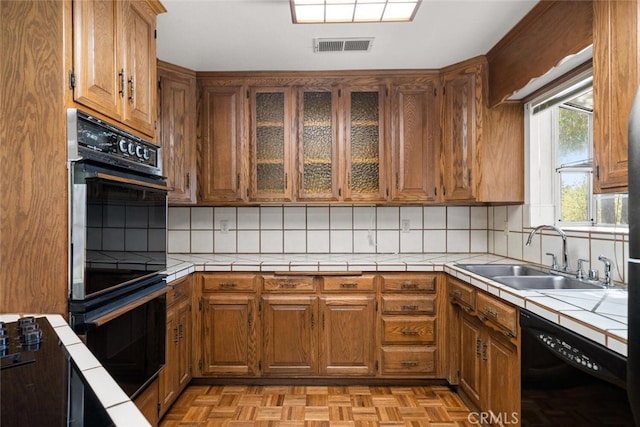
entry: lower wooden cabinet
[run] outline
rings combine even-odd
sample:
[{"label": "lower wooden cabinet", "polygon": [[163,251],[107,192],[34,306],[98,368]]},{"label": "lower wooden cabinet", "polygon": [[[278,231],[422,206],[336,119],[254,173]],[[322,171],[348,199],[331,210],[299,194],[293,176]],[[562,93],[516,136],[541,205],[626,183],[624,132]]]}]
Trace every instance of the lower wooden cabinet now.
[{"label": "lower wooden cabinet", "polygon": [[191,298],[192,286],[189,276],[170,284],[171,288],[167,295],[166,345],[165,364],[159,376],[159,392],[160,416],[162,416],[176,399],[192,378],[191,360],[192,344]]},{"label": "lower wooden cabinet", "polygon": [[452,303],[453,314],[450,318],[454,323],[451,327],[452,332],[451,353],[457,355],[454,378],[456,378],[460,388],[479,410],[490,414],[487,418],[496,426],[520,426],[520,351],[517,309],[496,299],[490,295],[472,288],[456,279],[448,278],[448,293]]},{"label": "lower wooden cabinet", "polygon": [[134,399],[134,403],[147,420],[152,426],[157,426],[159,421],[158,404],[159,393],[158,380],[154,380],[147,388]]}]

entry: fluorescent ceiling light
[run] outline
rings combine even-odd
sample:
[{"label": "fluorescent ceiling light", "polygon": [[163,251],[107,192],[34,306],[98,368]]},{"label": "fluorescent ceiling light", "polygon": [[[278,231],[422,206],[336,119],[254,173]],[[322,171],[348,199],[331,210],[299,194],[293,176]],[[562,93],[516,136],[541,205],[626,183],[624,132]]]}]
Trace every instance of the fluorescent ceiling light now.
[{"label": "fluorescent ceiling light", "polygon": [[399,22],[412,21],[422,0],[290,0],[293,23],[335,23],[368,22]]}]

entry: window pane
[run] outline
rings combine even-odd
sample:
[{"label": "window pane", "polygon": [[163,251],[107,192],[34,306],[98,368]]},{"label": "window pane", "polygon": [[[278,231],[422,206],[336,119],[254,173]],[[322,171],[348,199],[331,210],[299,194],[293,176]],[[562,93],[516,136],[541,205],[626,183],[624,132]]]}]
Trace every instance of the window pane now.
[{"label": "window pane", "polygon": [[596,196],[596,208],[597,222],[600,224],[608,224],[621,225],[628,224],[628,194],[619,193],[621,194],[605,194]]},{"label": "window pane", "polygon": [[590,140],[589,137],[589,114],[585,112],[575,110],[562,107],[559,110],[559,125],[558,166],[588,159],[591,157],[589,147]]},{"label": "window pane", "polygon": [[560,220],[564,222],[585,222],[590,221],[588,209],[589,193],[589,185],[590,173],[586,172],[560,172],[561,198]]}]

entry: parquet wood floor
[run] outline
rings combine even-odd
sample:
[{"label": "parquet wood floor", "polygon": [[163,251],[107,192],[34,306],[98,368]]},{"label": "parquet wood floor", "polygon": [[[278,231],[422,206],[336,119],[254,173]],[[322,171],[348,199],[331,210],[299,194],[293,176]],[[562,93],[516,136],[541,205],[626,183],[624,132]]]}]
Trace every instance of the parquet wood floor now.
[{"label": "parquet wood floor", "polygon": [[160,427],[193,426],[218,426],[241,427],[266,426],[297,427],[367,427],[371,426],[392,427],[469,427],[478,425],[477,421],[471,418],[469,410],[457,394],[446,386],[404,387],[369,386],[248,386],[244,385],[222,386],[205,386],[197,385],[188,387],[178,399],[160,423]]}]

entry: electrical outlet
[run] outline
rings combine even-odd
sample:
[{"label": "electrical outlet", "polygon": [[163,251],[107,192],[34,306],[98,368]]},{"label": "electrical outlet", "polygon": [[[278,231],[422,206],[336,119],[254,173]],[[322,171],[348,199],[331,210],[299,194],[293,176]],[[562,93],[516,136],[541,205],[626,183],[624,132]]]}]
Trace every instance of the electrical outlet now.
[{"label": "electrical outlet", "polygon": [[404,219],[401,221],[402,231],[404,233],[409,233],[411,228],[411,223],[409,219]]},{"label": "electrical outlet", "polygon": [[220,220],[220,229],[222,234],[227,234],[229,231],[229,221],[227,220]]}]

